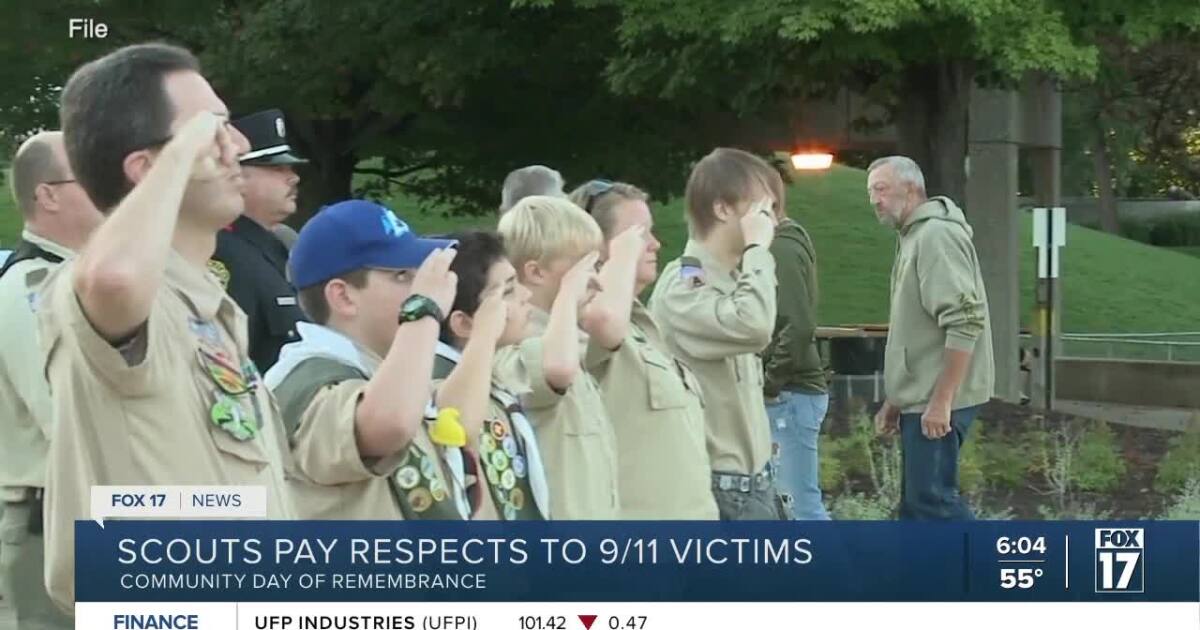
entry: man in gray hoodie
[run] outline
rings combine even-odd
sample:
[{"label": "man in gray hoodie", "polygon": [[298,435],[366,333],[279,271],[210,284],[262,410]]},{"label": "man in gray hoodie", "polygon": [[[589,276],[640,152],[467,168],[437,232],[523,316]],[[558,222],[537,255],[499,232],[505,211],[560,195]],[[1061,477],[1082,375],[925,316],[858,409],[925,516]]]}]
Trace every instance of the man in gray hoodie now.
[{"label": "man in gray hoodie", "polygon": [[889,331],[885,353],[885,403],[874,419],[879,433],[900,431],[903,456],[903,483],[899,518],[925,520],[962,520],[974,517],[958,491],[958,453],[981,406],[991,398],[994,387],[994,365],[986,294],[972,238],[973,231],[954,202],[946,197],[926,198],[923,175],[914,160],[898,155],[875,160],[868,169],[868,194],[879,221],[899,231],[899,241],[891,278]]}]

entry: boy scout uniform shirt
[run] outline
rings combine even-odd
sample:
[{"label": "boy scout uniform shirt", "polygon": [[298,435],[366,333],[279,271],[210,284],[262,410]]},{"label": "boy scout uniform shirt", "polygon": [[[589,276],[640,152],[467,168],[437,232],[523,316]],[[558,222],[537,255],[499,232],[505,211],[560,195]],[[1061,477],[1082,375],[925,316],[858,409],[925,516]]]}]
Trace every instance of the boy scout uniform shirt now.
[{"label": "boy scout uniform shirt", "polygon": [[605,405],[614,427],[619,455],[621,518],[632,520],[717,520],[718,510],[711,489],[711,468],[705,442],[704,410],[699,382],[690,370],[670,354],[657,325],[643,305],[635,301],[632,311],[630,331],[621,347],[587,366],[599,382]]},{"label": "boy scout uniform shirt", "polygon": [[[546,380],[542,359],[544,333],[549,321],[549,314],[535,307],[530,315],[529,326],[532,336],[516,345],[500,349],[495,359],[495,377],[502,386],[520,395],[522,404],[534,428],[544,464],[550,492],[551,518],[557,520],[611,520],[619,518],[618,470],[615,435],[596,382],[586,370],[581,369],[565,393],[556,392]],[[589,352],[603,353],[603,350],[590,343]]]},{"label": "boy scout uniform shirt", "polygon": [[722,268],[711,254],[698,242],[689,239],[683,256],[667,265],[655,287],[650,304],[652,314],[661,327],[669,349],[692,369],[700,382],[704,396],[708,451],[714,472],[753,475],[763,471],[771,458],[772,444],[763,396],[763,368],[758,354],[770,341],[776,318],[776,279],[774,259],[767,248],[760,246],[749,247],[743,254],[740,269]]},{"label": "boy scout uniform shirt", "polygon": [[[36,307],[37,295],[51,271],[60,264],[41,258],[32,258],[15,263],[0,279],[0,378],[0,502],[17,502],[27,500],[27,488],[43,488],[52,417],[49,387],[40,366],[42,354],[38,341]],[[25,230],[21,239],[62,260],[74,257],[73,251]]]},{"label": "boy scout uniform shirt", "polygon": [[[337,364],[341,369],[355,371],[355,376],[318,383],[315,393],[304,385],[308,371],[324,364],[338,363],[332,359],[317,357],[302,362],[274,389],[284,413],[284,423],[288,428],[297,474],[291,481],[299,516],[306,519],[360,520],[462,519],[453,502],[450,483],[441,462],[440,454],[428,437],[424,422],[410,444],[393,455],[379,459],[363,458],[358,448],[355,421],[357,407],[369,382],[365,375],[348,366]],[[360,359],[372,374],[381,361],[374,353],[359,347]]]},{"label": "boy scout uniform shirt", "polygon": [[62,265],[47,282],[39,314],[46,369],[54,396],[55,424],[49,452],[46,537],[47,587],[57,603],[70,611],[74,598],[74,520],[90,518],[90,493],[92,485],[245,485],[266,487],[266,518],[291,519],[296,515],[284,477],[290,462],[275,402],[248,359],[245,316],[212,276],[194,267],[172,250],[147,322],[123,353],[95,331],[83,311],[73,288],[74,262]]}]

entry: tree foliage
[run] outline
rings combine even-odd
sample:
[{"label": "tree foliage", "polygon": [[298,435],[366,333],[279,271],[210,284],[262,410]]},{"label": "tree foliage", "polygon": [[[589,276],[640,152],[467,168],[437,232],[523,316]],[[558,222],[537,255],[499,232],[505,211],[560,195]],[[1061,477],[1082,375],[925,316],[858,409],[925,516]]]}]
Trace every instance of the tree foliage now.
[{"label": "tree foliage", "polygon": [[[663,196],[678,188],[688,164],[709,140],[689,122],[699,108],[611,92],[604,83],[603,70],[617,46],[613,8],[511,6],[507,1],[445,0],[438,2],[363,0],[227,0],[217,3],[69,0],[49,6],[5,7],[0,18],[15,17],[0,50],[0,77],[10,78],[5,95],[4,129],[14,136],[39,127],[54,127],[57,90],[76,65],[124,43],[158,39],[184,44],[200,55],[207,75],[237,114],[278,106],[288,115],[290,141],[313,162],[302,171],[302,207],[309,209],[356,192],[353,186],[391,184],[466,212],[489,212],[499,201],[499,182],[510,169],[539,162],[559,168],[571,183],[597,176],[628,178]],[[110,25],[107,40],[84,42],[65,38],[67,17],[93,16]],[[37,64],[19,63],[32,56]]]}]

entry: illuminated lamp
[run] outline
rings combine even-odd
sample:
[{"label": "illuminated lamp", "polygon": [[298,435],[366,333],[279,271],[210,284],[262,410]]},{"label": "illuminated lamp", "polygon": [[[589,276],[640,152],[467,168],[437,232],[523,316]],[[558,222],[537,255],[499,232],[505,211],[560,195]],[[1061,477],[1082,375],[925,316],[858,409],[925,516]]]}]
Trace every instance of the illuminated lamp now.
[{"label": "illuminated lamp", "polygon": [[790,157],[793,167],[797,170],[826,170],[830,168],[834,157],[832,153],[824,152],[812,152],[807,151],[792,153]]}]

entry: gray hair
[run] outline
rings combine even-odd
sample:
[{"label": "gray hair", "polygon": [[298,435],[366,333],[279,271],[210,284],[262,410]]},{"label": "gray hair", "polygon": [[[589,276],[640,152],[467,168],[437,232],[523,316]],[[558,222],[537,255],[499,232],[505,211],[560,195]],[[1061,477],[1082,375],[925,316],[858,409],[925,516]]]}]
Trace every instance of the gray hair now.
[{"label": "gray hair", "polygon": [[52,141],[61,138],[61,132],[51,131],[36,134],[25,141],[16,152],[11,168],[11,187],[14,200],[26,220],[31,219],[36,211],[35,189],[41,184],[62,178],[66,171],[55,152]]},{"label": "gray hair", "polygon": [[925,182],[923,174],[917,163],[909,157],[898,155],[893,155],[874,160],[867,169],[868,174],[881,167],[890,166],[894,175],[897,180],[911,184],[922,193],[925,193]]},{"label": "gray hair", "polygon": [[565,197],[563,178],[558,171],[542,165],[532,165],[512,171],[508,174],[503,183],[501,204],[499,208],[500,214],[508,211],[522,199],[531,196]]}]

